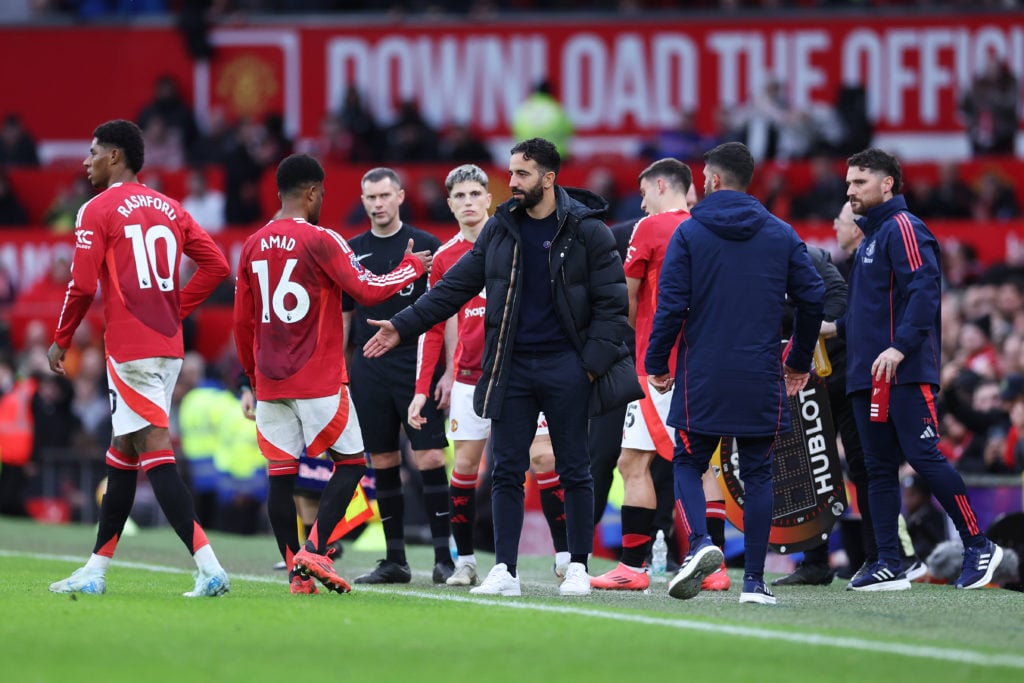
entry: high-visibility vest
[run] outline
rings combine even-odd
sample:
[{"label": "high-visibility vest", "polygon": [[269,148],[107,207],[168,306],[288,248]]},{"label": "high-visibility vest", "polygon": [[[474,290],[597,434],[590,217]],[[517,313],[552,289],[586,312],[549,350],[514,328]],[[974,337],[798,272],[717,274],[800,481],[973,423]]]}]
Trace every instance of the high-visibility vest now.
[{"label": "high-visibility vest", "polygon": [[37,387],[36,381],[30,378],[18,381],[11,390],[0,399],[0,462],[13,466],[23,466],[28,463],[31,457],[34,443],[34,422],[31,410],[31,402]]}]

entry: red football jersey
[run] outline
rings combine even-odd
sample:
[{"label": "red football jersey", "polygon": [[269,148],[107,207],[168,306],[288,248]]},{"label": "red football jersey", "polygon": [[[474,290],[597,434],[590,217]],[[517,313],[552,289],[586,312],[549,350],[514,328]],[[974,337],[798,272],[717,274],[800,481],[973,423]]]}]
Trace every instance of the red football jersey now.
[{"label": "red football jersey", "polygon": [[334,232],[297,218],[286,218],[270,222],[247,239],[241,252],[236,283],[234,329],[238,355],[259,400],[313,398],[335,395],[347,380],[343,343],[342,293],[346,293],[365,306],[375,305],[387,299],[424,274],[422,261],[408,254],[394,271],[378,276],[361,266],[346,241]]},{"label": "red football jersey", "polygon": [[[454,355],[454,379],[461,383],[475,385],[482,374],[481,366],[484,343],[484,310],[486,302],[482,292],[468,301],[459,311],[457,320],[458,340]],[[429,394],[430,384],[444,347],[444,335],[445,323],[441,322],[420,337],[417,367],[416,393]],[[474,246],[459,233],[446,243],[436,252],[428,282],[433,287],[453,265],[466,253]]]},{"label": "red football jersey", "polygon": [[[644,364],[658,298],[658,280],[668,244],[676,228],[691,215],[686,210],[673,210],[645,217],[638,222],[631,237],[624,268],[625,276],[641,280],[638,295],[636,318],[636,364],[639,375],[647,375]],[[671,354],[669,361],[670,373],[675,375],[676,354]]]},{"label": "red football jersey", "polygon": [[[70,347],[72,335],[91,305],[99,280],[104,303],[106,353],[116,361],[123,362],[151,357],[183,357],[181,321],[205,299],[230,272],[227,260],[210,237],[175,200],[138,183],[116,183],[88,202],[79,210],[76,222],[76,247],[72,262],[72,274],[54,340],[62,349]],[[180,284],[180,265],[183,253],[196,262],[198,269],[183,289]]]}]

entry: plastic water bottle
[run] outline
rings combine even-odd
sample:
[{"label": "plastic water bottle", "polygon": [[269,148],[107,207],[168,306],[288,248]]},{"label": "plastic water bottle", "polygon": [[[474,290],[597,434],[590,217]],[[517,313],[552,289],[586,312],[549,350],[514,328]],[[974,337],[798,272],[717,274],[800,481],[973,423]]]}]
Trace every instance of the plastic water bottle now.
[{"label": "plastic water bottle", "polygon": [[652,553],[651,574],[659,576],[664,575],[666,571],[667,557],[667,545],[663,531],[658,529],[652,548]]},{"label": "plastic water bottle", "polygon": [[825,346],[825,342],[824,338],[819,336],[819,339],[814,348],[813,359],[813,363],[816,373],[820,377],[829,377],[832,373],[832,366]]}]

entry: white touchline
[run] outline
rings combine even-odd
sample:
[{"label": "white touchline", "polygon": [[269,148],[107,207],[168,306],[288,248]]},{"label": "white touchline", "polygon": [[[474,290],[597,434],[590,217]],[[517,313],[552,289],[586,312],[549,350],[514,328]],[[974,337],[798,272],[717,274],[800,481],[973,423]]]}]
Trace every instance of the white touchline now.
[{"label": "white touchline", "polygon": [[[1018,655],[885,642],[857,638],[777,631],[761,628],[710,623],[692,620],[667,618],[558,605],[541,604],[508,598],[499,599],[440,594],[366,586],[359,586],[359,592],[375,592],[430,600],[455,602],[559,614],[564,614],[656,626],[802,644],[881,653],[990,667],[1001,667],[1024,669],[1024,656]],[[116,560],[111,564],[120,567],[165,573],[190,574],[191,570],[159,565]],[[81,562],[81,556],[40,554],[0,550],[0,556],[56,561]],[[284,579],[264,576],[230,573],[231,578],[246,581],[286,585]]]}]

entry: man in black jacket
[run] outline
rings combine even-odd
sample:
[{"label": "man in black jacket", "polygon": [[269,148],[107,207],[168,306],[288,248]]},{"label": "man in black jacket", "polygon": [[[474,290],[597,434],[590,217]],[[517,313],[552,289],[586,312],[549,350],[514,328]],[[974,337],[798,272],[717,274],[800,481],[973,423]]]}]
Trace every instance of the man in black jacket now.
[{"label": "man in black jacket", "polygon": [[523,517],[523,483],[539,410],[547,416],[557,469],[564,489],[570,564],[559,592],[563,595],[588,595],[590,590],[587,562],[593,539],[593,487],[587,445],[587,416],[601,414],[642,394],[625,341],[629,333],[627,293],[622,265],[612,234],[599,217],[608,207],[603,199],[587,191],[562,188],[555,183],[561,160],[552,142],[535,137],[513,146],[509,168],[512,198],[500,206],[484,228],[471,251],[452,267],[437,286],[389,321],[369,321],[381,330],[363,347],[366,357],[381,355],[404,339],[414,337],[457,312],[463,303],[483,290],[486,298],[483,373],[475,391],[474,408],[480,416],[491,419],[494,445],[493,506],[496,564],[481,585],[470,591],[477,594],[520,596],[516,564]]}]

